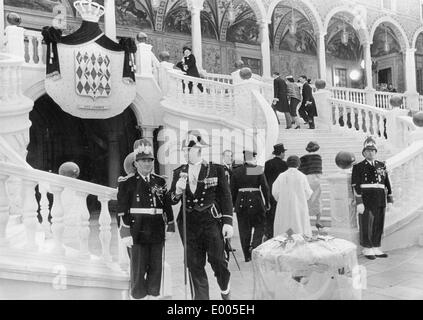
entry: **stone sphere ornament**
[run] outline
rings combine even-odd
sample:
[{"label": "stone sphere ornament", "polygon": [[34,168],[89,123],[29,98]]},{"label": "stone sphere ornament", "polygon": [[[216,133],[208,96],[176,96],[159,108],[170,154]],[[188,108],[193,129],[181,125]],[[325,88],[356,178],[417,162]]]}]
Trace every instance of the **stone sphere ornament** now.
[{"label": "stone sphere ornament", "polygon": [[79,167],[76,163],[72,162],[64,162],[59,168],[59,175],[60,175],[72,178],[78,178],[80,173],[80,171]]},{"label": "stone sphere ornament", "polygon": [[403,103],[403,97],[397,95],[392,97],[391,97],[389,102],[392,107],[401,107]]},{"label": "stone sphere ornament", "polygon": [[136,169],[134,166],[135,155],[133,151],[132,153],[128,154],[125,159],[124,162],[124,169],[127,175],[134,174],[135,174],[136,170]]},{"label": "stone sphere ornament", "polygon": [[416,113],[413,116],[413,122],[417,127],[422,128],[423,126],[423,112],[421,111]]},{"label": "stone sphere ornament", "polygon": [[336,155],[335,162],[338,167],[342,169],[350,169],[356,160],[354,154],[350,152],[342,151]]},{"label": "stone sphere ornament", "polygon": [[159,57],[160,61],[164,61],[168,62],[170,59],[170,53],[167,51],[163,51],[159,53]]},{"label": "stone sphere ornament", "polygon": [[323,80],[319,79],[315,81],[315,86],[318,90],[322,90],[325,89],[326,85],[326,82]]},{"label": "stone sphere ornament", "polygon": [[241,79],[246,80],[248,80],[252,78],[252,71],[250,68],[246,67],[245,67],[240,70],[240,75]]},{"label": "stone sphere ornament", "polygon": [[148,38],[147,34],[143,32],[139,32],[136,37],[137,41],[140,43],[145,43],[147,42],[147,38]]},{"label": "stone sphere ornament", "polygon": [[7,18],[7,22],[11,25],[18,26],[22,23],[22,20],[19,14],[12,12],[8,14],[6,20]]}]

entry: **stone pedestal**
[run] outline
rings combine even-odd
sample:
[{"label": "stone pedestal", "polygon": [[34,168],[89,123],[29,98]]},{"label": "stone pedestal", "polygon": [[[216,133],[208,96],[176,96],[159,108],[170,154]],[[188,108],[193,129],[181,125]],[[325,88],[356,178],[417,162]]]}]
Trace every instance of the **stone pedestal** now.
[{"label": "stone pedestal", "polygon": [[7,47],[6,48],[6,52],[16,56],[20,58],[24,59],[25,54],[24,33],[25,29],[21,27],[10,25],[12,26],[7,26],[5,30],[6,36]]},{"label": "stone pedestal", "polygon": [[351,183],[351,170],[340,170],[339,173],[329,176],[328,181],[330,185],[330,190],[331,196],[330,200],[331,206],[331,213],[332,223],[330,231],[330,234],[335,237],[344,239],[352,242],[359,246],[359,234],[355,201]]},{"label": "stone pedestal", "polygon": [[151,45],[144,43],[139,43],[137,46],[137,74],[139,74],[143,76],[148,76],[152,77],[153,75],[152,62],[152,45]]},{"label": "stone pedestal", "polygon": [[408,110],[404,110],[397,107],[395,107],[388,113],[387,120],[387,127],[386,125],[387,130],[388,140],[389,142],[394,148],[399,149],[404,147],[402,144],[401,136],[399,133],[400,127],[398,124],[398,117],[402,116],[406,116],[408,112]]},{"label": "stone pedestal", "polygon": [[376,90],[372,88],[367,88],[365,89],[366,93],[366,104],[372,106],[376,106]]}]

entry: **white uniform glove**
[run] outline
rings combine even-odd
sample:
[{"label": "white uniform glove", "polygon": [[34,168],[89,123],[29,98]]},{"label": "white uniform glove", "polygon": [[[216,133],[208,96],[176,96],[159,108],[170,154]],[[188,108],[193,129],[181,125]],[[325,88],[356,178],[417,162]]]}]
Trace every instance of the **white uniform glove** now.
[{"label": "white uniform glove", "polygon": [[223,236],[225,239],[229,239],[233,237],[233,227],[231,225],[225,224],[224,225],[222,229],[222,232]]},{"label": "white uniform glove", "polygon": [[130,233],[130,228],[127,226],[122,222],[121,227],[120,225],[119,231],[121,238],[122,244],[127,247],[132,247],[133,243],[133,239]]},{"label": "white uniform glove", "polygon": [[187,180],[186,178],[180,177],[176,184],[176,195],[180,195],[184,192],[186,188]]},{"label": "white uniform glove", "polygon": [[364,204],[360,204],[358,205],[357,206],[357,213],[361,215],[362,214],[364,213],[365,207],[364,209]]}]

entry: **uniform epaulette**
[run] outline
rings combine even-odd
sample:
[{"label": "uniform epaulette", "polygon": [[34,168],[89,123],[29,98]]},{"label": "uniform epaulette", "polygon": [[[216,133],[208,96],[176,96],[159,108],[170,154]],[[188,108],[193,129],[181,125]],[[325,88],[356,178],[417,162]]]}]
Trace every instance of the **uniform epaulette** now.
[{"label": "uniform epaulette", "polygon": [[134,174],[130,174],[124,177],[122,176],[121,175],[118,179],[118,183],[126,181],[132,177],[136,175]]}]

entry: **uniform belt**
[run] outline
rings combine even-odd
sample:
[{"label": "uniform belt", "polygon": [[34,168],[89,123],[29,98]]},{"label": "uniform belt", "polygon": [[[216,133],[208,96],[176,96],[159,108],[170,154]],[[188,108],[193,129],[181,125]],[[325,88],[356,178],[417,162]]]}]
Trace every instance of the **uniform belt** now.
[{"label": "uniform belt", "polygon": [[363,189],[385,189],[385,185],[381,184],[362,184],[360,187]]},{"label": "uniform belt", "polygon": [[260,191],[260,189],[258,188],[242,188],[238,190],[240,191],[238,192],[253,192]]},{"label": "uniform belt", "polygon": [[163,209],[153,208],[131,208],[130,211],[131,214],[148,214],[150,215],[163,214]]}]

